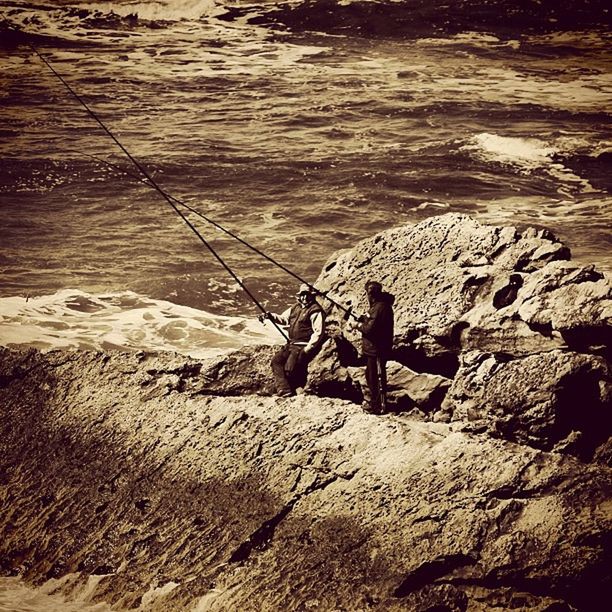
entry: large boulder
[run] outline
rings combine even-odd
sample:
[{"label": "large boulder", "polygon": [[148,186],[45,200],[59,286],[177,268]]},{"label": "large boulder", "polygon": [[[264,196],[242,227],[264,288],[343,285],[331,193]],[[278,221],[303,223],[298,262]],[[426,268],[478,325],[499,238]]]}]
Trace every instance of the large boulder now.
[{"label": "large boulder", "polygon": [[470,352],[462,356],[461,366],[443,403],[441,413],[436,420],[468,421],[475,429],[481,428],[494,435],[546,450],[556,449],[573,453],[589,460],[598,446],[606,442],[612,430],[612,369],[605,359],[595,356],[558,350],[509,360],[497,354]]},{"label": "large boulder", "polygon": [[[457,366],[457,355],[466,349],[522,355],[566,347],[603,352],[609,349],[612,314],[612,289],[609,280],[593,269],[568,261],[571,252],[547,230],[486,226],[466,215],[449,214],[428,219],[414,226],[403,226],[383,232],[331,257],[316,282],[317,287],[343,306],[362,312],[367,311],[364,287],[368,278],[377,280],[396,297],[395,359],[414,369],[452,375]],[[331,307],[330,317],[350,341],[358,343],[358,333],[351,330],[340,309]]]},{"label": "large boulder", "polygon": [[192,391],[200,394],[222,396],[251,395],[272,395],[275,391],[271,368],[271,361],[274,354],[279,348],[278,346],[258,345],[244,347],[226,354],[210,359],[203,364],[201,374]]},{"label": "large boulder", "polygon": [[324,343],[321,348],[311,361],[308,368],[308,380],[305,390],[310,393],[322,396],[342,398],[360,402],[362,396],[359,385],[353,378],[350,367],[358,364],[362,361],[355,346],[346,340],[341,334],[333,333]]}]

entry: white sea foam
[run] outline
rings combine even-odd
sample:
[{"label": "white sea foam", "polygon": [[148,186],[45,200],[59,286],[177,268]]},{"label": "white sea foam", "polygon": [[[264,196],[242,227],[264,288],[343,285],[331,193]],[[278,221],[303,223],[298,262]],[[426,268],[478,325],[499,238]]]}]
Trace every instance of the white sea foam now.
[{"label": "white sea foam", "polygon": [[533,170],[550,163],[554,154],[558,152],[556,148],[541,140],[533,138],[506,137],[488,133],[482,133],[473,137],[461,150],[472,151],[476,156],[485,161],[493,161],[506,164],[511,164],[519,166],[525,170]]},{"label": "white sea foam", "polygon": [[416,45],[423,45],[446,46],[469,45],[477,47],[481,46],[485,48],[498,47],[496,48],[508,47],[514,49],[520,48],[520,41],[516,40],[503,40],[490,34],[486,34],[479,32],[472,32],[468,31],[453,35],[446,38],[421,38],[416,41]]},{"label": "white sea foam", "polygon": [[164,301],[155,300],[130,292],[107,294],[95,296],[78,290],[63,290],[51,295],[32,298],[16,297],[0,298],[0,345],[12,347],[32,346],[40,349],[129,350],[174,351],[197,358],[205,358],[250,344],[266,344],[282,342],[283,338],[274,328],[260,324],[256,318],[226,317]]},{"label": "white sea foam", "polygon": [[36,589],[27,585],[17,577],[8,578],[0,576],[0,612],[110,612],[111,608],[107,603],[88,603],[85,598],[77,597],[75,601],[68,601],[60,595],[54,593],[49,581],[43,587]]},{"label": "white sea foam", "polygon": [[530,173],[536,170],[543,170],[561,182],[559,193],[566,194],[563,183],[570,184],[583,192],[596,192],[588,181],[577,175],[571,170],[555,159],[555,155],[571,153],[577,149],[580,142],[570,138],[561,138],[552,143],[534,138],[510,137],[487,133],[481,133],[471,138],[461,149],[468,152],[476,158],[486,162],[493,162],[512,166],[522,173]]},{"label": "white sea foam", "polygon": [[177,587],[180,584],[175,582],[170,581],[162,586],[157,587],[152,585],[149,590],[142,596],[141,605],[140,607],[144,610],[151,608],[154,601],[166,595]]},{"label": "white sea foam", "polygon": [[104,13],[115,13],[122,16],[135,15],[142,19],[151,20],[163,20],[176,21],[186,19],[198,19],[205,15],[210,15],[215,10],[216,4],[215,0],[157,0],[153,1],[115,2],[86,3],[80,6],[89,10],[99,10]]}]

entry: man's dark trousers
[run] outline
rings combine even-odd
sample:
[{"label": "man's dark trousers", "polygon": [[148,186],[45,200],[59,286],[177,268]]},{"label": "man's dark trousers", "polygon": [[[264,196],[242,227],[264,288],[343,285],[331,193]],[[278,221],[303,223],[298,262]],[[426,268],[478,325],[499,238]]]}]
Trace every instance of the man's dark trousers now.
[{"label": "man's dark trousers", "polygon": [[366,380],[370,393],[370,405],[373,412],[381,412],[384,408],[383,404],[386,403],[387,384],[386,375],[386,360],[379,356],[373,356],[367,355],[366,372]]},{"label": "man's dark trousers", "polygon": [[303,386],[306,381],[308,360],[304,354],[303,346],[288,343],[275,354],[271,362],[272,371],[274,376],[276,389],[279,394],[292,394],[296,388]]}]

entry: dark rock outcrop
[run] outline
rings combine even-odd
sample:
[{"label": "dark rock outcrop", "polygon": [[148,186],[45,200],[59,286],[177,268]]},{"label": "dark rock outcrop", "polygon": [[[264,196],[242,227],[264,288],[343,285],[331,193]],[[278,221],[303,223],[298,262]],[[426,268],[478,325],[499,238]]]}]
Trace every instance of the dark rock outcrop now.
[{"label": "dark rock outcrop", "polygon": [[[553,449],[599,460],[608,454],[597,450],[611,435],[610,348],[612,344],[612,287],[608,279],[591,267],[569,262],[569,250],[547,230],[484,226],[468,216],[452,214],[427,220],[413,227],[402,227],[384,232],[329,260],[316,284],[336,301],[366,312],[364,282],[373,277],[396,295],[395,360],[419,372],[441,374],[454,379],[446,402],[439,392],[426,407],[436,420],[454,419],[468,423],[473,431],[482,431],[547,450]],[[359,336],[335,307],[330,310],[330,319],[345,342],[359,344]],[[358,384],[362,376],[351,369],[349,374]],[[391,398],[399,393],[391,384]],[[403,386],[410,397],[407,379]]]},{"label": "dark rock outcrop", "polygon": [[459,371],[443,404],[437,420],[451,419],[469,422],[474,426],[505,438],[547,450],[568,451],[590,460],[598,446],[606,442],[612,430],[612,368],[603,358],[594,356],[557,350],[512,360],[502,359],[498,356],[473,352],[465,354]]},{"label": "dark rock outcrop", "polygon": [[457,429],[454,424],[415,421],[401,416],[373,417],[347,401],[304,396],[292,398],[204,396],[196,391],[205,367],[177,355],[110,354],[79,352],[25,353],[2,350],[0,461],[2,508],[0,515],[0,567],[4,574],[17,574],[36,584],[54,577],[57,591],[114,604],[115,609],[170,610],[390,610],[587,609],[609,597],[612,469]]}]

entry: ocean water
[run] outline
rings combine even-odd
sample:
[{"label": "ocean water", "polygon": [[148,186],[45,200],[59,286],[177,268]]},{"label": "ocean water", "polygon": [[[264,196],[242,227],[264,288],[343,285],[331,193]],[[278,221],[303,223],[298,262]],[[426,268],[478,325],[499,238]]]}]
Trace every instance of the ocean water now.
[{"label": "ocean water", "polygon": [[[571,247],[575,258],[612,270],[610,223],[612,78],[609,15],[602,1],[540,2],[462,0],[452,3],[418,0],[375,2],[342,0],[234,2],[219,0],[116,1],[8,0],[0,8],[0,344],[69,348],[171,349],[200,357],[251,342],[282,341],[278,333],[254,321],[258,310],[159,193],[116,168],[136,172],[121,151],[27,45],[28,40],[47,59],[164,189],[312,282],[330,254],[382,229],[451,211],[468,212],[484,222],[549,227]],[[266,308],[279,310],[290,301],[299,282],[190,212],[189,219]]]}]

